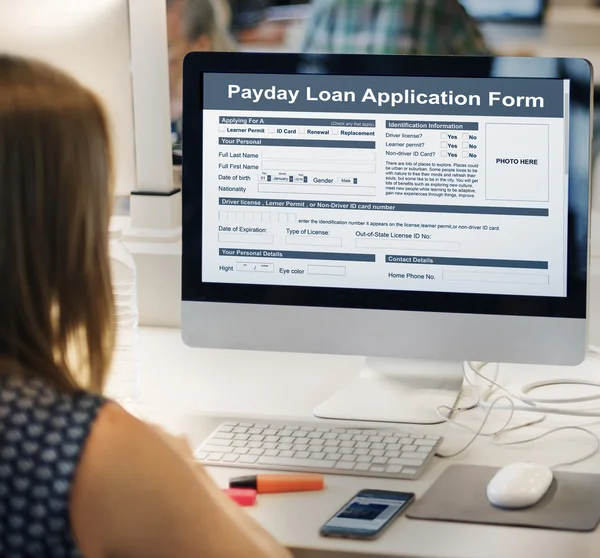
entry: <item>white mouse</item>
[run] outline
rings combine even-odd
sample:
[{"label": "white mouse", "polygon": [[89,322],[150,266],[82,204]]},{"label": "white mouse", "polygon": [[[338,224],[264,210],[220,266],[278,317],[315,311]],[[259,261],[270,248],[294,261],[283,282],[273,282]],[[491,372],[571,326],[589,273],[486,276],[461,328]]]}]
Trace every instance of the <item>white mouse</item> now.
[{"label": "white mouse", "polygon": [[487,486],[487,497],[491,504],[500,508],[513,509],[520,509],[530,507],[539,502],[551,486],[554,477],[552,471],[543,465],[532,463],[515,463],[502,468],[496,474]]}]

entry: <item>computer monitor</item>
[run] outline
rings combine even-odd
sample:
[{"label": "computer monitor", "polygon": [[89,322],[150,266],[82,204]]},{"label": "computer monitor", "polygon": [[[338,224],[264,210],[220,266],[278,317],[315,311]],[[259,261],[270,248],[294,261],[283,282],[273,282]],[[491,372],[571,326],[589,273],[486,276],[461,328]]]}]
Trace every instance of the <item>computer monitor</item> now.
[{"label": "computer monitor", "polygon": [[365,372],[351,385],[315,410],[317,417],[421,423],[439,423],[438,405],[453,405],[462,382],[462,360],[567,365],[580,364],[586,353],[591,104],[591,65],[580,59],[545,60],[518,58],[210,53],[191,53],[184,62],[182,336],[187,345],[201,347],[358,355],[368,356]]},{"label": "computer monitor", "polygon": [[512,23],[516,22],[538,24],[542,23],[548,6],[548,0],[460,0],[461,3],[473,18],[482,22],[508,22]]}]

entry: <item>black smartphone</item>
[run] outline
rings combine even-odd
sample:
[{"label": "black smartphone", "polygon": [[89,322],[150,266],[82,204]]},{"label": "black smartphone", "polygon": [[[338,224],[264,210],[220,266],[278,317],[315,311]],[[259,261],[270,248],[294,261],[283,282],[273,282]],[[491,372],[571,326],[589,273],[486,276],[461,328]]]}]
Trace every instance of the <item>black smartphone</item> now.
[{"label": "black smartphone", "polygon": [[322,536],[370,540],[377,538],[415,499],[415,495],[410,493],[376,490],[362,490],[349,501],[319,529]]}]

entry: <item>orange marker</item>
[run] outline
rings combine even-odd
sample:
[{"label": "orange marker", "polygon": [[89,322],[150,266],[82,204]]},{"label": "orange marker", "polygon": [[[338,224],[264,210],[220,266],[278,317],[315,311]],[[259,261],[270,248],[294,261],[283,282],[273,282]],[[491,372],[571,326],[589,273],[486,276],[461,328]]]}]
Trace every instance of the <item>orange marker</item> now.
[{"label": "orange marker", "polygon": [[323,475],[317,474],[263,474],[265,475],[248,476],[231,479],[229,484],[230,488],[246,488],[256,490],[259,494],[310,491],[316,491],[323,490],[324,486],[324,479]]}]

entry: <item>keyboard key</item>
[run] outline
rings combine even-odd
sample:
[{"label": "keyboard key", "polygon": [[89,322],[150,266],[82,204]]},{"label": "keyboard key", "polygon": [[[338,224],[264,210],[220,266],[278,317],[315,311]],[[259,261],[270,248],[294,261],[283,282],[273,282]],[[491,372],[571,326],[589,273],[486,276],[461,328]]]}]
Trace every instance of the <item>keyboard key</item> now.
[{"label": "keyboard key", "polygon": [[291,436],[286,436],[288,437],[281,437],[279,441],[281,443],[291,444],[295,443],[296,439],[295,438]]},{"label": "keyboard key", "polygon": [[277,448],[277,444],[272,442],[266,442],[262,444],[262,447],[267,450],[268,449],[275,449]]},{"label": "keyboard key", "polygon": [[308,445],[304,444],[295,444],[293,447],[295,451],[304,452],[309,450],[310,449]]},{"label": "keyboard key", "polygon": [[430,447],[419,447],[417,452],[428,453],[433,449]]},{"label": "keyboard key", "polygon": [[397,444],[398,442],[398,438],[394,437],[385,437],[383,440],[384,443],[389,444]]},{"label": "keyboard key", "polygon": [[354,448],[353,452],[355,455],[362,456],[367,455],[369,454],[369,450],[367,449],[358,448]]},{"label": "keyboard key", "polygon": [[352,441],[343,441],[341,442],[340,443],[340,447],[349,448],[354,448],[356,442]]},{"label": "keyboard key", "polygon": [[280,443],[279,445],[278,443],[277,449],[281,450],[282,451],[287,451],[292,450],[293,447],[292,444],[284,443]]},{"label": "keyboard key", "polygon": [[383,457],[375,457],[372,462],[373,464],[378,465],[383,465],[387,464],[388,460],[387,458]]},{"label": "keyboard key", "polygon": [[350,454],[346,454],[348,455],[342,455],[341,457],[341,461],[352,462],[356,461],[357,457],[357,456]]},{"label": "keyboard key", "polygon": [[256,434],[250,436],[250,441],[255,442],[260,442],[264,441],[265,437],[262,435],[256,435]]},{"label": "keyboard key", "polygon": [[310,439],[309,442],[310,445],[314,447],[315,446],[324,446],[325,444],[325,440],[321,439]]},{"label": "keyboard key", "polygon": [[[256,463],[259,458],[258,456],[250,455],[243,455],[238,459],[237,463],[246,464],[252,464]],[[269,459],[276,459],[274,458],[266,458]],[[260,458],[263,459],[263,457]]]},{"label": "keyboard key", "polygon": [[303,431],[297,431],[292,434],[292,437],[297,438],[306,438],[307,436],[307,432]]},{"label": "keyboard key", "polygon": [[254,427],[255,428],[250,428],[247,433],[251,435],[255,435],[262,434],[263,430],[264,429],[260,428]]},{"label": "keyboard key", "polygon": [[372,443],[371,445],[371,449],[376,449],[381,450],[386,449],[386,444],[382,443]]},{"label": "keyboard key", "polygon": [[274,457],[279,455],[280,452],[277,450],[271,449],[273,450],[266,450],[264,454],[266,456]]},{"label": "keyboard key", "polygon": [[213,436],[213,439],[234,440],[235,435],[231,433],[218,432]]},{"label": "keyboard key", "polygon": [[211,453],[206,457],[207,461],[221,461],[224,456],[224,454],[223,453],[219,453],[213,452],[215,453]]},{"label": "keyboard key", "polygon": [[226,447],[230,446],[232,442],[229,440],[225,439],[221,439],[215,438],[214,437],[210,439],[210,445],[215,446],[226,446]]},{"label": "keyboard key", "polygon": [[313,460],[317,459],[325,459],[326,454],[321,452],[313,452],[312,454],[311,452],[311,457],[309,457]]},{"label": "keyboard key", "polygon": [[399,443],[405,445],[411,445],[413,442],[414,441],[410,438],[408,438],[404,437],[399,440]]},{"label": "keyboard key", "polygon": [[263,454],[265,450],[263,449],[252,449],[249,451],[249,455],[253,455],[258,456],[263,455]]},{"label": "keyboard key", "polygon": [[290,458],[294,456],[295,452],[293,451],[281,451],[279,455],[281,457]]},{"label": "keyboard key", "polygon": [[223,462],[230,463],[236,462],[239,458],[239,455],[233,454],[228,454],[230,455],[225,455],[223,459]]},{"label": "keyboard key", "polygon": [[422,461],[426,459],[427,455],[417,452],[404,452],[404,450],[401,454],[401,458],[409,459],[413,459]]},{"label": "keyboard key", "polygon": [[388,444],[386,447],[387,450],[392,451],[398,451],[403,447],[402,444]]},{"label": "keyboard key", "polygon": [[336,463],[335,468],[341,470],[351,470],[355,468],[355,463],[349,462],[345,462],[341,461]]},{"label": "keyboard key", "polygon": [[400,452],[398,451],[386,451],[384,455],[385,457],[390,458],[396,458],[400,457]]},{"label": "keyboard key", "polygon": [[404,445],[402,449],[403,452],[416,452],[418,448],[414,445]]},{"label": "keyboard key", "polygon": [[323,435],[323,439],[330,440],[336,440],[338,436],[338,434],[333,432],[329,432]]},{"label": "keyboard key", "polygon": [[330,454],[326,454],[325,459],[329,460],[338,461],[342,456],[342,454],[336,453],[328,453]]},{"label": "keyboard key", "polygon": [[319,458],[315,459],[312,458],[306,459],[271,457],[264,456],[259,458],[258,464],[276,467],[278,466],[285,467],[301,467],[317,469],[330,469],[334,467],[336,463],[335,461],[320,459]]},{"label": "keyboard key", "polygon": [[371,456],[365,455],[359,455],[356,461],[360,463],[371,463],[373,458]]},{"label": "keyboard key", "polygon": [[232,452],[234,448],[232,447],[224,447],[209,445],[204,445],[200,448],[204,451],[210,453],[224,453],[224,454]]},{"label": "keyboard key", "polygon": [[305,459],[310,457],[310,452],[306,451],[299,451],[295,453],[295,457],[301,459]]},{"label": "keyboard key", "polygon": [[289,429],[283,429],[278,431],[278,435],[284,437],[288,437],[292,435],[293,433],[293,431]]},{"label": "keyboard key", "polygon": [[224,423],[223,422],[222,428],[233,427],[237,426],[239,424],[236,422],[229,421]]},{"label": "keyboard key", "polygon": [[[357,442],[367,442],[368,438],[367,436],[363,435],[356,435],[352,437],[353,440]],[[342,439],[341,435],[338,439]]]},{"label": "keyboard key", "polygon": [[[349,434],[338,434],[338,435],[337,439],[341,441],[348,441],[353,439],[353,436]],[[363,441],[366,441],[366,437],[365,440],[362,440]],[[357,441],[361,441],[361,440],[357,440]]]},{"label": "keyboard key", "polygon": [[278,431],[277,429],[269,428],[270,429],[266,429],[263,433],[263,435],[268,436],[272,436],[276,435]]},{"label": "keyboard key", "polygon": [[354,454],[354,452],[353,448],[338,448],[338,453],[345,455]]},{"label": "keyboard key", "polygon": [[337,440],[331,439],[327,439],[325,442],[324,446],[327,447],[337,447],[344,442],[341,442]]},{"label": "keyboard key", "polygon": [[319,432],[326,433],[331,431],[331,429],[326,427],[317,427],[315,430]]},{"label": "keyboard key", "polygon": [[308,438],[314,439],[318,439],[322,438],[323,434],[322,432],[315,432],[317,431],[308,433]]},{"label": "keyboard key", "polygon": [[372,443],[379,443],[383,441],[383,437],[379,436],[370,436],[367,441],[371,442]]},{"label": "keyboard key", "polygon": [[235,440],[235,441],[232,442],[232,447],[246,447],[248,444],[248,442]]},{"label": "keyboard key", "polygon": [[242,434],[246,434],[248,430],[248,428],[246,427],[239,426],[235,428],[234,428],[233,432],[236,433]]},{"label": "keyboard key", "polygon": [[403,468],[400,466],[395,465],[391,465],[386,468],[386,472],[392,474],[397,474],[401,473]]},{"label": "keyboard key", "polygon": [[384,451],[382,450],[369,450],[369,454],[374,457],[381,457],[384,455]]},{"label": "keyboard key", "polygon": [[422,460],[417,460],[401,458],[393,458],[389,460],[389,464],[394,465],[399,465],[409,467],[420,467],[422,463]]},{"label": "keyboard key", "polygon": [[237,441],[245,441],[249,440],[250,436],[246,434],[236,434],[234,439]]},{"label": "keyboard key", "polygon": [[411,476],[413,477],[418,475],[418,470],[416,469],[407,468],[405,467],[402,472],[402,474],[407,476]]},{"label": "keyboard key", "polygon": [[369,471],[371,465],[368,463],[357,463],[354,468],[353,470],[358,471]]},{"label": "keyboard key", "polygon": [[210,452],[203,451],[199,451],[197,452],[196,452],[194,457],[199,460],[204,460],[208,457],[209,453]]},{"label": "keyboard key", "polygon": [[245,427],[250,428],[254,426],[254,424],[252,423],[239,423],[240,428],[241,427]]},{"label": "keyboard key", "polygon": [[418,446],[431,447],[435,446],[437,442],[437,440],[427,439],[417,439],[419,440],[415,440],[414,445]]},{"label": "keyboard key", "polygon": [[233,453],[236,454],[241,455],[246,454],[250,451],[249,450],[248,448],[235,448]]},{"label": "keyboard key", "polygon": [[373,472],[385,472],[385,467],[382,466],[378,466],[372,465],[369,470]]},{"label": "keyboard key", "polygon": [[264,441],[269,442],[279,442],[280,438],[279,436],[274,435],[270,435],[265,437]]}]

